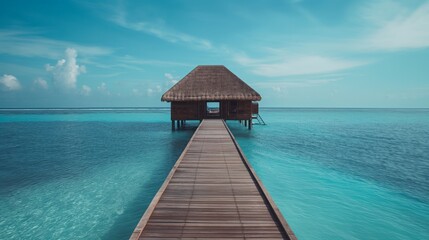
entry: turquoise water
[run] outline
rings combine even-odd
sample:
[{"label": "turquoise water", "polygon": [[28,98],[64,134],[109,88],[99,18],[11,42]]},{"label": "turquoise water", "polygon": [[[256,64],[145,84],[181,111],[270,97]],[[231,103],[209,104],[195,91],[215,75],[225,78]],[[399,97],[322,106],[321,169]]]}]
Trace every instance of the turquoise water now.
[{"label": "turquoise water", "polygon": [[183,149],[192,134],[192,130],[171,132],[168,117],[169,112],[152,110],[142,111],[100,111],[57,110],[53,111],[3,111],[0,116],[0,239],[127,239]]},{"label": "turquoise water", "polygon": [[[296,234],[301,239],[429,239],[429,110],[421,109],[262,109],[261,114],[268,126],[256,126],[250,132],[236,122],[228,123],[252,165]],[[186,131],[170,132],[169,111],[152,109],[66,110],[50,111],[42,110],[0,111],[0,238],[7,239],[33,238],[38,239],[127,239],[192,134],[196,123]]]}]

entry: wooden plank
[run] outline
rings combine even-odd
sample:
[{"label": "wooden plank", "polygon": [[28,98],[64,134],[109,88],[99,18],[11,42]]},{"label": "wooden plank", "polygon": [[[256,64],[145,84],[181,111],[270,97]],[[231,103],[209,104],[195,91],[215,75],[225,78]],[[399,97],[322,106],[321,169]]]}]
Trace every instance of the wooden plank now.
[{"label": "wooden plank", "polygon": [[232,133],[226,125],[224,121],[225,126],[231,137],[238,151],[246,166],[249,170],[252,176],[256,181],[258,186],[261,191],[263,196],[269,203],[270,209],[275,212],[274,213],[275,216],[282,226],[282,227],[286,232],[289,239],[297,239],[294,233],[283,216],[278,208],[265,188],[260,180],[257,176],[256,173],[253,168],[248,161],[238,144],[235,139],[235,138]]},{"label": "wooden plank", "polygon": [[[154,197],[151,203],[140,220],[133,232],[130,238],[131,239],[138,239],[141,234],[144,227],[147,223],[159,200],[166,189],[170,180],[174,174],[176,170],[180,164],[187,150],[190,146],[192,142],[192,141],[196,134],[194,134],[191,139],[188,143],[181,155],[173,167],[163,184],[157,193]],[[196,132],[197,132],[199,128],[201,125],[197,128]]]},{"label": "wooden plank", "polygon": [[130,239],[158,239],[221,238],[244,239],[249,238],[258,239],[296,239],[295,236],[245,157],[234,138],[223,120],[203,120],[199,126],[163,184],[146,211],[133,233]]}]

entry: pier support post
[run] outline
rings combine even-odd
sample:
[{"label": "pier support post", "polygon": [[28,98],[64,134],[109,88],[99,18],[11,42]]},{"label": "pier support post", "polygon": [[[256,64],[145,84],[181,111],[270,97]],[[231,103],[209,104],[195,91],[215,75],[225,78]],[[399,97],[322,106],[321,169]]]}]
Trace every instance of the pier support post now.
[{"label": "pier support post", "polygon": [[175,131],[175,120],[172,120],[172,131]]},{"label": "pier support post", "polygon": [[251,130],[252,128],[252,119],[248,120],[248,129]]},{"label": "pier support post", "polygon": [[244,120],[244,126],[247,127],[247,120]]}]

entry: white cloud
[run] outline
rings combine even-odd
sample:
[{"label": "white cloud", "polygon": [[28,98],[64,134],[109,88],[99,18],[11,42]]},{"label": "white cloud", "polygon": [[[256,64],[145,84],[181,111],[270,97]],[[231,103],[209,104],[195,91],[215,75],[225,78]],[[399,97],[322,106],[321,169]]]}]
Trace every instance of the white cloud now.
[{"label": "white cloud", "polygon": [[[355,10],[355,19],[359,26],[352,30],[359,35],[346,37],[350,27],[348,23],[348,29],[339,28],[329,31],[337,34],[323,38],[302,39],[299,43],[292,42],[288,45],[300,47],[289,47],[281,46],[269,48],[257,45],[253,47],[255,55],[250,57],[245,54],[232,54],[233,59],[241,65],[246,67],[252,72],[259,75],[269,77],[279,77],[295,75],[308,75],[334,73],[372,63],[373,59],[358,59],[354,57],[347,57],[347,54],[362,54],[387,51],[399,51],[407,49],[425,48],[429,47],[429,0],[419,6],[409,2],[384,0],[361,2],[360,7]],[[256,55],[259,48],[264,50],[262,54]]]},{"label": "white cloud", "polygon": [[93,46],[80,45],[75,43],[57,40],[41,37],[38,32],[26,31],[4,30],[0,30],[0,51],[1,54],[5,54],[28,57],[37,57],[53,59],[58,59],[65,48],[71,47],[77,50],[83,56],[91,57],[102,56],[110,54],[112,50],[108,48]]},{"label": "white cloud", "polygon": [[429,47],[429,1],[415,9],[408,9],[397,2],[387,1],[382,1],[381,4],[371,5],[363,11],[362,16],[377,26],[376,31],[363,41],[365,47],[369,48],[371,50],[397,50],[419,48]]},{"label": "white cloud", "polygon": [[132,89],[132,94],[135,96],[141,96],[142,94],[139,89],[135,88]]},{"label": "white cloud", "polygon": [[315,55],[307,55],[284,57],[275,56],[271,58],[254,59],[242,55],[238,55],[233,59],[238,63],[249,68],[251,72],[262,76],[271,77],[278,77],[294,75],[304,75],[328,73],[338,72],[339,71],[352,68],[366,64],[367,62],[362,61],[339,59],[341,58],[334,58]]},{"label": "white cloud", "polygon": [[97,88],[97,90],[101,92],[102,93],[109,95],[110,95],[110,91],[109,91],[107,86],[106,83],[102,82]]},{"label": "white cloud", "polygon": [[121,27],[126,28],[131,30],[145,33],[151,35],[168,42],[175,43],[184,43],[190,45],[190,46],[208,50],[213,48],[212,43],[208,40],[192,36],[188,34],[177,31],[164,26],[160,24],[155,24],[151,22],[144,21],[136,22],[129,22],[127,19],[127,13],[119,7],[114,7],[115,11],[112,16],[109,16],[109,20]]},{"label": "white cloud", "polygon": [[81,94],[85,96],[89,96],[92,90],[89,86],[86,85],[82,85]]},{"label": "white cloud", "polygon": [[34,86],[35,85],[43,89],[48,89],[49,87],[47,81],[41,78],[36,78],[38,79],[34,80],[33,84],[34,82]]},{"label": "white cloud", "polygon": [[156,85],[156,92],[161,92],[162,91],[162,87],[160,85]]},{"label": "white cloud", "polygon": [[164,76],[169,80],[169,84],[173,85],[177,83],[178,82],[177,77],[175,77],[170,73],[165,73]]},{"label": "white cloud", "polygon": [[405,15],[409,13],[406,8],[397,1],[387,0],[375,0],[371,1],[363,2],[356,10],[357,17],[360,21],[362,19],[371,25],[382,26],[389,22],[389,21],[398,17],[399,16],[403,17]]},{"label": "white cloud", "polygon": [[418,9],[412,14],[407,18],[400,20],[396,20],[391,22],[385,26],[376,33],[371,40],[373,45],[378,48],[395,49],[408,48],[412,48],[429,47],[429,3]]},{"label": "white cloud", "polygon": [[169,73],[165,73],[164,75],[167,79],[172,80],[174,79],[173,75]]},{"label": "white cloud", "polygon": [[272,90],[276,92],[281,92],[281,88],[279,86],[275,86],[271,88],[273,89]]},{"label": "white cloud", "polygon": [[154,91],[152,88],[148,88],[147,90],[147,94],[148,96],[152,96],[152,95]]},{"label": "white cloud", "polygon": [[170,61],[156,60],[150,60],[138,58],[128,55],[124,55],[126,56],[119,57],[117,61],[123,64],[118,65],[116,66],[129,68],[137,70],[141,70],[141,66],[135,67],[129,65],[143,65],[164,66],[188,66],[186,67],[193,66],[193,65],[187,63]]},{"label": "white cloud", "polygon": [[0,79],[0,84],[3,85],[3,89],[5,90],[12,91],[20,90],[21,89],[21,85],[19,81],[15,76],[11,75],[4,74]]},{"label": "white cloud", "polygon": [[47,64],[45,67],[47,71],[52,73],[52,76],[55,83],[65,88],[75,88],[76,86],[77,78],[79,74],[86,72],[85,67],[77,65],[77,51],[72,48],[67,48],[65,52],[65,59],[59,60],[55,66]]},{"label": "white cloud", "polygon": [[316,87],[327,84],[330,84],[344,79],[344,74],[333,73],[335,74],[322,74],[307,76],[308,75],[296,76],[291,76],[286,79],[282,79],[263,81],[253,83],[255,86],[263,88],[272,90],[276,92],[285,92],[286,89],[295,88],[299,88]]}]

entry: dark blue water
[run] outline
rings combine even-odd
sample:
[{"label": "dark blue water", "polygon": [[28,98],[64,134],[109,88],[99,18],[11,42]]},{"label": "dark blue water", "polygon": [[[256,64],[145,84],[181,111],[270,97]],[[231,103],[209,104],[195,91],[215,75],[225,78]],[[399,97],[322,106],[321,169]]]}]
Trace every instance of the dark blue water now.
[{"label": "dark blue water", "polygon": [[[246,155],[298,237],[304,239],[429,239],[429,111],[424,109],[405,110],[401,109],[265,109],[260,112],[269,125],[256,127],[250,132],[236,122],[228,122]],[[169,111],[152,109],[66,110],[43,110],[0,111],[0,238],[7,239],[33,238],[38,239],[76,238],[93,239],[127,239],[156,192],[193,133],[193,126],[184,131],[170,132]]]}]

